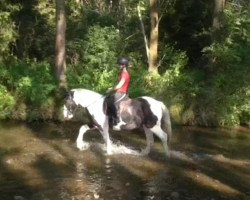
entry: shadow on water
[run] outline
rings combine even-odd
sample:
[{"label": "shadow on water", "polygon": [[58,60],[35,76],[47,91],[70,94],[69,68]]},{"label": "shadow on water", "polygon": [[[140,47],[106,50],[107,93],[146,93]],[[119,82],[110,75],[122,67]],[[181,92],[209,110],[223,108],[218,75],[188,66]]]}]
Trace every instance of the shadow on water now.
[{"label": "shadow on water", "polygon": [[12,159],[5,159],[10,156],[14,156],[18,154],[19,154],[20,151],[18,149],[14,150],[14,149],[9,150],[4,148],[0,148],[0,199],[8,200],[9,199],[13,199],[14,195],[9,196],[11,195],[14,190],[17,194],[24,195],[30,195],[31,193],[30,187],[26,185],[26,181],[22,179],[22,171],[14,170],[13,169],[8,167],[8,165],[12,163]]},{"label": "shadow on water", "polygon": [[[65,124],[38,123],[32,124],[5,123],[0,128],[0,199],[38,200],[47,199],[81,199],[85,200],[100,199],[148,200],[152,199],[163,200],[167,199],[174,200],[178,199],[189,200],[196,199],[213,200],[223,200],[227,199],[244,200],[250,199],[250,159],[247,150],[250,146],[250,134],[243,133],[236,131],[208,129],[193,127],[175,128],[171,145],[171,159],[165,159],[161,142],[156,137],[154,146],[149,156],[142,156],[123,154],[115,154],[107,157],[103,148],[103,140],[99,133],[95,131],[87,133],[85,139],[92,144],[88,150],[81,152],[76,149],[75,142],[80,124]],[[111,136],[116,144],[125,144],[136,151],[145,147],[145,135],[137,133],[112,132]]]}]

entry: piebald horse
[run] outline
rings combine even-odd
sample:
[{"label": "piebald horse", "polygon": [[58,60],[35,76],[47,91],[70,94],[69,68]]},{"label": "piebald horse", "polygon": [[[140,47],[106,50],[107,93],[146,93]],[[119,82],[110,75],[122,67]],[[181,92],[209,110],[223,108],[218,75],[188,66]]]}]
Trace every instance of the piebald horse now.
[{"label": "piebald horse", "polygon": [[110,139],[109,131],[110,127],[114,130],[127,130],[140,129],[144,131],[146,135],[147,146],[142,152],[143,155],[147,155],[150,151],[151,147],[154,142],[154,134],[161,140],[167,157],[170,156],[168,145],[168,141],[172,134],[171,124],[169,112],[166,106],[161,102],[150,97],[145,96],[134,99],[128,99],[121,102],[118,109],[120,122],[114,126],[110,126],[109,119],[110,119],[107,111],[108,105],[107,106],[106,96],[87,89],[73,89],[66,93],[65,103],[63,107],[64,119],[72,119],[78,107],[86,108],[93,123],[83,125],[79,130],[79,134],[76,141],[77,149],[84,150],[90,146],[82,140],[84,135],[89,129],[97,128],[103,137],[106,147],[107,155],[112,155],[112,143]]}]

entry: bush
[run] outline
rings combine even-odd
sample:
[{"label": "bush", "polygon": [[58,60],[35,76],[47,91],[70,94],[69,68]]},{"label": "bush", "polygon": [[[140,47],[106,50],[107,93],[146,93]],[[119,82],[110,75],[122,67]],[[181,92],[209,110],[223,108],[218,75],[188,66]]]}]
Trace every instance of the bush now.
[{"label": "bush", "polygon": [[97,91],[101,92],[105,91],[109,87],[113,86],[117,78],[116,66],[117,66],[116,62],[119,54],[117,51],[120,41],[119,31],[112,26],[110,27],[102,27],[98,25],[93,25],[95,26],[90,27],[84,41],[83,40],[81,45],[85,47],[81,49],[82,53],[79,54],[84,56],[81,63],[76,65],[69,65],[67,75],[70,88],[74,88],[79,87],[88,88]]},{"label": "bush", "polygon": [[13,96],[8,92],[5,86],[1,85],[0,86],[0,119],[2,119],[9,118],[12,110],[13,109],[15,104],[15,100]]},{"label": "bush", "polygon": [[[28,118],[31,119],[33,115],[35,119],[39,118],[43,119],[47,118],[51,118],[51,114],[48,114],[47,117],[41,112],[46,106],[44,105],[49,103],[51,106],[51,99],[48,103],[48,99],[54,96],[57,86],[56,81],[53,76],[53,72],[52,68],[49,64],[45,63],[41,63],[26,61],[28,62],[19,62],[8,64],[8,67],[1,65],[0,68],[0,73],[1,81],[0,79],[1,89],[0,95],[1,101],[1,117],[4,118],[10,117],[16,119],[21,119],[23,120]],[[36,114],[31,114],[30,110],[32,110],[32,113],[36,112]]]},{"label": "bush", "polygon": [[11,12],[7,11],[2,11],[2,8],[0,8],[0,28],[1,26],[0,35],[0,62],[1,62],[8,58],[9,54],[10,56],[12,52],[10,52],[10,44],[14,43],[17,37],[17,33],[16,33],[14,24],[11,20]]}]

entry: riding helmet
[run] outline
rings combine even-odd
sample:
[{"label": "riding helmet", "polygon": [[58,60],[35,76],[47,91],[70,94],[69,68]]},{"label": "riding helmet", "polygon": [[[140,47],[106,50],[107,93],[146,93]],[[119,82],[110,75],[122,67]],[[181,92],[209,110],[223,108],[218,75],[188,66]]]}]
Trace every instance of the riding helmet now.
[{"label": "riding helmet", "polygon": [[123,65],[128,66],[129,62],[128,58],[124,57],[122,57],[118,59],[118,63],[119,65]]}]

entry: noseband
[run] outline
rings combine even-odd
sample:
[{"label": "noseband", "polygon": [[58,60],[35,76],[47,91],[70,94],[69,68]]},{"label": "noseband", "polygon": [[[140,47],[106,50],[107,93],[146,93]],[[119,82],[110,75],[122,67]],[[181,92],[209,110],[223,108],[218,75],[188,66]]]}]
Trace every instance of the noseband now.
[{"label": "noseband", "polygon": [[73,115],[75,112],[78,106],[77,105],[73,100],[74,99],[68,99],[67,101],[66,99],[66,104],[65,105],[67,109],[69,114]]}]

